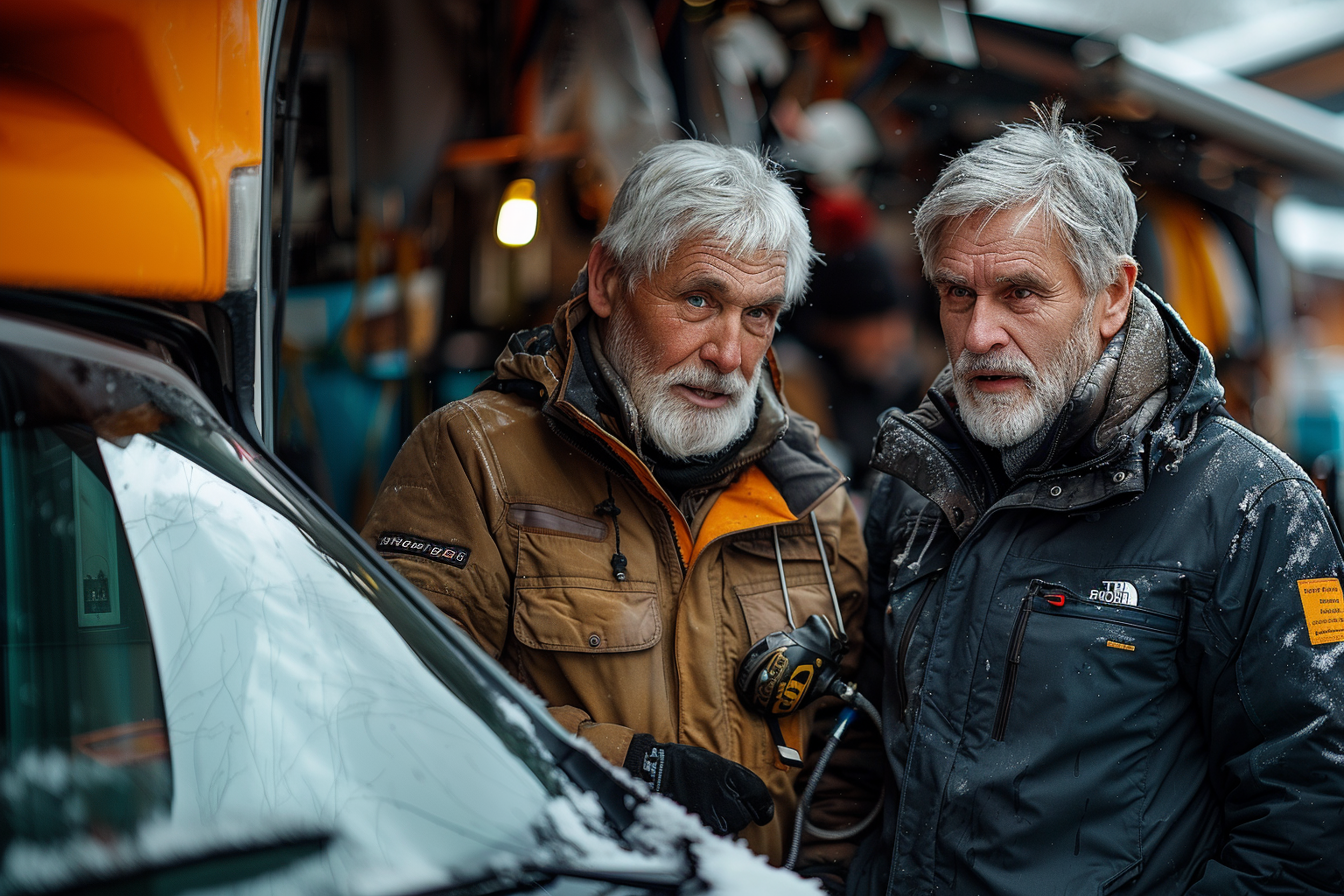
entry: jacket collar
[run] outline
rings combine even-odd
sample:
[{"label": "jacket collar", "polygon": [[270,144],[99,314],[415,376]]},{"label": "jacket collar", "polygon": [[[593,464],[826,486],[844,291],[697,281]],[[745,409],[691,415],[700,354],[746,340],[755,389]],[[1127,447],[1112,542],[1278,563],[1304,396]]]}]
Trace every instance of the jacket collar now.
[{"label": "jacket collar", "polygon": [[[580,433],[588,444],[599,443],[605,465],[615,470],[628,469],[651,479],[652,475],[637,446],[629,444],[624,422],[634,409],[621,407],[628,396],[619,380],[614,388],[590,371],[601,366],[584,364],[580,355],[592,312],[587,300],[587,280],[585,271],[576,283],[570,300],[560,307],[550,325],[514,334],[497,360],[494,376],[479,388],[529,392],[542,402],[542,413],[574,437]],[[724,471],[727,480],[754,462],[777,489],[792,513],[802,517],[846,479],[820,450],[816,426],[789,410],[782,395],[782,382],[772,350],[766,354],[767,375],[761,378],[758,394],[760,408],[755,432]],[[535,386],[509,384],[531,381]]]},{"label": "jacket collar", "polygon": [[952,376],[947,368],[935,381],[924,403],[913,412],[891,411],[878,434],[872,466],[903,480],[941,508],[959,539],[964,537],[989,506],[1032,506],[1072,511],[1142,493],[1159,457],[1184,450],[1201,415],[1221,403],[1223,391],[1214,377],[1212,359],[1205,348],[1192,338],[1177,314],[1153,292],[1141,284],[1136,288],[1127,325],[1106,350],[1101,360],[1079,384],[1065,408],[1045,430],[1047,437],[1002,460],[1010,485],[1000,498],[987,450],[973,441],[960,424],[950,400]]}]

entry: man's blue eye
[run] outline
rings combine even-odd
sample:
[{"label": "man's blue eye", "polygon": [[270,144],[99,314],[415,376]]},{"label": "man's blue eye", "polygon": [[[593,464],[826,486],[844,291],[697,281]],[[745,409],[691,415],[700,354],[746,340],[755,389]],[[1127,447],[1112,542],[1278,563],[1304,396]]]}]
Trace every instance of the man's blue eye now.
[{"label": "man's blue eye", "polygon": [[695,295],[687,298],[687,302],[693,307],[698,308],[703,308],[707,306],[707,301],[704,296]]}]

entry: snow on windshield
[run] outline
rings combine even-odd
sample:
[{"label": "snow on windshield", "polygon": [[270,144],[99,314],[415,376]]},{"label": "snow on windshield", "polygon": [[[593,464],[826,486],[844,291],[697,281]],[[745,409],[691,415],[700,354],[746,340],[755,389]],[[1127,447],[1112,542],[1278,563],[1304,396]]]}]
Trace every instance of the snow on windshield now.
[{"label": "snow on windshield", "polygon": [[770,866],[764,858],[751,852],[741,841],[733,841],[715,836],[696,819],[671,800],[656,796],[636,810],[636,825],[626,832],[627,839],[652,849],[666,849],[668,843],[685,843],[694,858],[697,876],[706,885],[709,896],[736,896],[748,893],[768,893],[772,896],[815,896],[823,891],[818,881],[801,879],[791,872]]},{"label": "snow on windshield", "polygon": [[99,441],[144,597],[161,678],[172,760],[173,818],[187,824],[282,820],[329,825],[344,834],[347,868],[416,869],[425,877],[474,876],[500,853],[525,853],[549,794],[488,728],[428,671],[386,620],[299,528],[269,507],[168,448],[138,434],[121,446]]}]

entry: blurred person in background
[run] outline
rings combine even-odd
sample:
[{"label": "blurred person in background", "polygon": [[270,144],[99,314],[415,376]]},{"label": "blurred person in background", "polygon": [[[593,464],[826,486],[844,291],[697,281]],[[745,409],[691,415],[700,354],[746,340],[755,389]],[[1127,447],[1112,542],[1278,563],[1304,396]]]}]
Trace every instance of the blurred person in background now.
[{"label": "blurred person in background", "polygon": [[851,893],[1041,894],[1046,893],[1242,894],[1344,892],[1344,597],[1340,538],[1313,484],[1296,463],[1228,416],[1210,355],[1163,300],[1136,282],[1134,200],[1120,162],[1090,144],[1084,127],[1064,124],[1062,101],[952,160],[918,210],[914,225],[926,274],[937,290],[950,362],[917,410],[886,418],[872,462],[882,472],[866,527],[873,569],[864,677],[882,706],[888,803],[883,825],[858,847],[847,882]]},{"label": "blurred person in background", "polygon": [[802,208],[773,168],[747,150],[688,140],[661,145],[644,155],[625,181],[569,300],[550,325],[513,335],[489,379],[471,397],[445,406],[423,421],[399,451],[362,532],[389,561],[521,681],[543,696],[560,725],[588,739],[605,757],[684,805],[720,834],[741,831],[751,847],[779,863],[796,804],[793,780],[804,757],[818,704],[771,721],[749,710],[734,693],[739,663],[766,636],[818,615],[833,632],[849,632],[846,675],[856,666],[865,598],[866,554],[841,473],[819,452],[816,428],[783,404],[770,349],[779,315],[802,299],[814,254]]},{"label": "blurred person in background", "polygon": [[[846,471],[858,486],[866,490],[868,465],[881,414],[891,407],[913,410],[920,397],[920,369],[913,352],[913,322],[906,297],[898,287],[885,255],[874,243],[865,243],[826,255],[813,273],[809,303],[789,322],[788,331],[808,352],[797,366],[798,375],[815,375],[825,396],[829,416],[848,465]],[[793,400],[793,379],[786,376],[786,390]]]},{"label": "blurred person in background", "polygon": [[848,100],[826,99],[803,108],[793,101],[782,101],[771,113],[782,139],[781,153],[806,173],[806,207],[814,243],[823,256],[813,273],[809,300],[788,323],[779,354],[785,370],[785,388],[791,404],[819,423],[833,457],[855,484],[856,498],[862,506],[867,493],[869,460],[880,414],[892,406],[913,409],[921,395],[921,372],[913,350],[914,328],[912,296],[898,286],[890,259],[876,238],[877,211],[865,188],[866,168],[881,158],[881,145],[866,112]]}]

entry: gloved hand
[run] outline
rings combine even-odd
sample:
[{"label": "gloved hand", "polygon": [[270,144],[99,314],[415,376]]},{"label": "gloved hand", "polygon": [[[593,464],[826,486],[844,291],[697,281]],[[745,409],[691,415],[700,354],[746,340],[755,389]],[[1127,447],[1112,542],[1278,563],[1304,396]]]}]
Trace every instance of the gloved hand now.
[{"label": "gloved hand", "polygon": [[745,767],[703,748],[687,745],[656,742],[651,735],[637,734],[633,739],[623,764],[626,770],[648,782],[655,791],[668,796],[696,815],[718,835],[735,833],[751,822],[764,825],[774,817],[774,804],[768,789],[758,776]]}]

